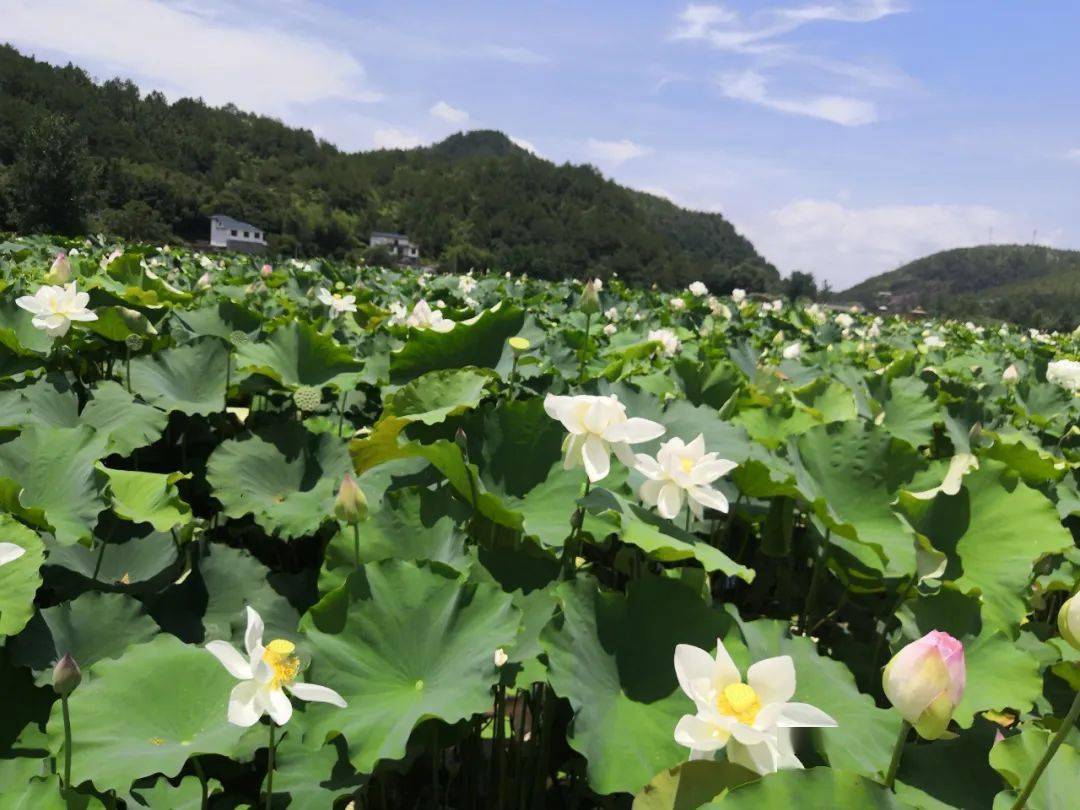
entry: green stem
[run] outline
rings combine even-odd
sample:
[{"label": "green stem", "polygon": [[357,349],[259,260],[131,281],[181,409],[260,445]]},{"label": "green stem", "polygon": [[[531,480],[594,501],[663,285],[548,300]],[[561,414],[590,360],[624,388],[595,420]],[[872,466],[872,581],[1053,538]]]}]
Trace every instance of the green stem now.
[{"label": "green stem", "polygon": [[265,806],[266,810],[271,810],[273,802],[273,778],[275,766],[276,750],[276,727],[272,719],[269,724],[269,743],[267,773],[267,788]]},{"label": "green stem", "polygon": [[233,348],[230,341],[227,353],[227,358],[226,375],[223,406],[223,412],[227,410],[228,405],[227,405],[229,390],[231,383],[231,372],[232,366]]},{"label": "green stem", "polygon": [[344,410],[344,404],[346,396],[346,391],[343,389],[338,405],[339,414],[338,433],[339,438],[342,437],[343,432]]},{"label": "green stem", "polygon": [[811,610],[816,599],[827,560],[830,548],[829,542],[831,530],[827,530],[823,541],[820,553],[814,558],[811,582],[806,595],[799,625],[801,631],[805,633],[807,629]]},{"label": "green stem", "polygon": [[131,376],[131,348],[125,344],[126,355],[125,360],[125,382],[128,393],[132,393]]},{"label": "green stem", "polygon": [[93,574],[92,579],[96,581],[101,568],[106,547],[108,543],[107,540],[102,539]]},{"label": "green stem", "polygon": [[206,776],[198,757],[192,758],[193,766],[201,786],[201,802],[200,804],[201,810],[206,810],[208,806],[209,791]]},{"label": "green stem", "polygon": [[905,743],[911,728],[910,724],[905,719],[901,725],[888,770],[886,774],[884,783],[886,788],[892,790],[894,785]]},{"label": "green stem", "polygon": [[1040,778],[1068,734],[1072,730],[1080,716],[1080,692],[1077,692],[1070,709],[1058,730],[1053,737],[1042,757],[1032,772],[1017,799],[1012,806],[1012,810],[1022,810]]},{"label": "green stem", "polygon": [[72,790],[71,779],[72,747],[72,736],[68,695],[62,695],[61,697],[64,734],[64,770],[63,785],[66,794],[70,795]]},{"label": "green stem", "polygon": [[353,525],[354,533],[354,562],[356,567],[360,567],[360,527],[358,522]]},{"label": "green stem", "polygon": [[589,347],[591,316],[591,312],[586,314],[585,336],[580,355],[578,382],[580,386],[584,381],[587,352]]}]

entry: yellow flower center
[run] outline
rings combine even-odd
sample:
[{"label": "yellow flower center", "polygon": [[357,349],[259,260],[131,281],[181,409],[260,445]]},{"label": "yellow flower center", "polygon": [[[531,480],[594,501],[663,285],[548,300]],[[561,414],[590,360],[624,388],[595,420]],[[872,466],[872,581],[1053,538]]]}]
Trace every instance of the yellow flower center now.
[{"label": "yellow flower center", "polygon": [[683,457],[680,462],[683,473],[689,473],[693,470],[694,465],[693,461],[688,457]]},{"label": "yellow flower center", "polygon": [[300,659],[294,655],[295,646],[292,642],[282,639],[273,639],[265,648],[263,658],[273,671],[273,676],[270,688],[279,689],[293,682],[299,673],[300,667]]},{"label": "yellow flower center", "polygon": [[746,684],[740,683],[732,683],[725,687],[717,697],[716,704],[719,711],[724,715],[734,717],[741,723],[745,725],[752,725],[761,708],[760,700],[753,688]]}]

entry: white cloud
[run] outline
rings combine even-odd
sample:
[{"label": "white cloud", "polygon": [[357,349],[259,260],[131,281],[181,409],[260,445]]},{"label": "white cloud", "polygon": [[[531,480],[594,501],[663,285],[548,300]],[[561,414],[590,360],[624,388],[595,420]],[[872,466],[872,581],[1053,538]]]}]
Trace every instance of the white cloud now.
[{"label": "white cloud", "polygon": [[651,149],[626,139],[614,141],[608,141],[589,138],[587,142],[588,152],[593,159],[614,164],[619,164],[629,160],[643,156],[650,153]]},{"label": "white cloud", "polygon": [[1080,147],[1067,150],[1065,154],[1065,159],[1076,163],[1080,164]]},{"label": "white cloud", "polygon": [[[877,206],[864,208],[848,207],[831,200],[804,199],[787,204],[755,222],[741,223],[758,249],[785,273],[795,269],[808,270],[840,290],[876,274],[894,269],[907,262],[937,251],[980,244],[1029,241],[1032,232],[1029,224],[1001,210],[987,206],[938,204]],[[1043,243],[1051,243],[1057,239],[1053,236],[1039,239]]]},{"label": "white cloud", "polygon": [[749,70],[735,74],[728,74],[719,78],[716,82],[726,97],[756,104],[785,113],[814,117],[844,126],[858,126],[872,123],[878,119],[874,103],[851,97],[836,95],[825,95],[806,98],[784,98],[769,94],[767,78],[755,71]]},{"label": "white cloud", "polygon": [[468,121],[470,117],[468,112],[454,107],[444,101],[440,100],[430,108],[429,113],[433,116],[449,123],[456,124],[462,124]]},{"label": "white cloud", "polygon": [[295,107],[330,99],[369,102],[381,98],[368,84],[362,64],[346,50],[287,30],[273,28],[264,20],[237,9],[226,11],[192,3],[170,4],[157,0],[114,0],[90,4],[82,0],[16,0],[4,3],[3,39],[46,60],[74,60],[104,78],[119,75],[132,78],[146,89],[159,89],[169,97],[198,96],[214,106],[231,102],[244,109],[281,116]]},{"label": "white cloud", "polygon": [[509,136],[511,142],[520,148],[537,156],[543,156],[532,142],[523,138],[513,136]]},{"label": "white cloud", "polygon": [[420,146],[424,143],[423,139],[415,133],[391,127],[375,129],[372,137],[374,148],[379,149],[410,149]]}]

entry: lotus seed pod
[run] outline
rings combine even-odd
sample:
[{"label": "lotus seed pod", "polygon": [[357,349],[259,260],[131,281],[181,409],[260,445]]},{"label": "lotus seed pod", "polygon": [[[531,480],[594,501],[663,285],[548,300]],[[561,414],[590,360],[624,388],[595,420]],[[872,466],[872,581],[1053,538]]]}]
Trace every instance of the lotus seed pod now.
[{"label": "lotus seed pod", "polygon": [[294,402],[299,409],[304,412],[311,412],[317,410],[322,403],[322,394],[320,390],[312,387],[302,387],[293,392],[293,398]]},{"label": "lotus seed pod", "polygon": [[1058,615],[1058,626],[1061,637],[1075,649],[1080,650],[1080,593],[1076,593],[1060,607]]},{"label": "lotus seed pod", "polygon": [[55,691],[62,696],[67,696],[77,688],[81,682],[81,671],[77,663],[69,654],[65,654],[57,663],[53,669],[52,684]]},{"label": "lotus seed pod", "polygon": [[508,339],[508,343],[515,354],[520,354],[527,351],[531,348],[531,342],[526,338],[514,336]]},{"label": "lotus seed pod", "polygon": [[335,515],[338,519],[350,525],[355,525],[366,520],[368,516],[368,504],[364,494],[350,474],[346,474],[343,479],[336,498],[334,507]]},{"label": "lotus seed pod", "polygon": [[250,340],[247,334],[239,330],[235,330],[229,334],[229,341],[235,346],[239,346],[245,344]]},{"label": "lotus seed pod", "polygon": [[134,334],[129,334],[125,339],[125,343],[128,349],[129,349],[133,352],[137,352],[142,349],[144,342],[141,336]]}]

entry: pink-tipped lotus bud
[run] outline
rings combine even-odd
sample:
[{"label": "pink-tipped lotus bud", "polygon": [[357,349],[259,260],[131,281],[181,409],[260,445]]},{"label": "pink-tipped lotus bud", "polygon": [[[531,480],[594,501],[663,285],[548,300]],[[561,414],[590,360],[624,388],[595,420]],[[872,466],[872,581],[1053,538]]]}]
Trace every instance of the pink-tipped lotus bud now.
[{"label": "pink-tipped lotus bud", "polygon": [[50,268],[45,277],[45,283],[53,285],[60,285],[65,284],[70,281],[72,273],[70,263],[67,254],[61,250],[56,256]]},{"label": "pink-tipped lotus bud", "polygon": [[82,678],[80,668],[70,654],[65,654],[54,667],[52,677],[52,684],[55,691],[62,696],[67,696],[79,686]]},{"label": "pink-tipped lotus bud", "polygon": [[343,479],[336,498],[334,507],[335,515],[338,519],[350,525],[355,525],[366,520],[368,516],[368,504],[364,494],[350,474],[346,474]]},{"label": "pink-tipped lotus bud", "polygon": [[965,658],[962,643],[945,632],[931,631],[922,638],[907,645],[896,654],[884,669],[883,684],[885,696],[922,738],[929,740],[939,739],[945,733],[954,712],[962,697],[966,679]]},{"label": "pink-tipped lotus bud", "polygon": [[1058,615],[1058,626],[1061,637],[1074,648],[1080,651],[1080,593],[1076,593],[1061,606]]},{"label": "pink-tipped lotus bud", "polygon": [[261,274],[263,277],[267,277],[271,275],[273,271],[271,264],[264,264],[261,269]]}]

